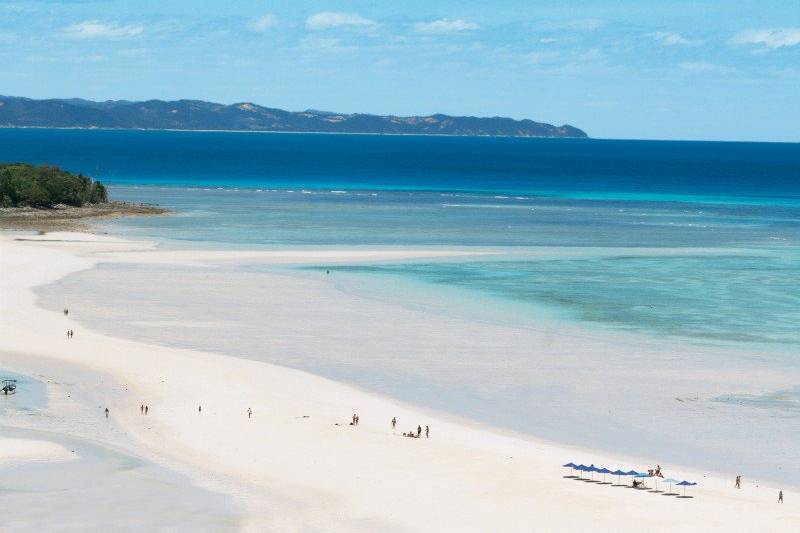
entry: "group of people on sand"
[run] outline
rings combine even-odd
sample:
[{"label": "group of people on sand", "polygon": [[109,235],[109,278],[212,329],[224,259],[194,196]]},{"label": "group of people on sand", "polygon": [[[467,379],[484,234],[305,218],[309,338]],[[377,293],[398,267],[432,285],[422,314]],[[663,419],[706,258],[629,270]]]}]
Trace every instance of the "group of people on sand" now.
[{"label": "group of people on sand", "polygon": [[660,465],[657,465],[655,469],[649,469],[648,471],[648,475],[652,477],[659,477],[663,478],[664,477],[661,471],[661,469]]},{"label": "group of people on sand", "polygon": [[144,415],[147,415],[149,411],[149,406],[147,405],[142,404],[141,406],[140,404],[140,413]]},{"label": "group of people on sand", "polygon": [[[421,438],[423,430],[422,426],[418,425],[416,432],[413,430],[408,432],[404,432],[402,436],[416,438]],[[351,426],[355,426],[359,425],[360,420],[359,415],[354,413],[349,424]],[[395,430],[397,425],[397,418],[393,417],[391,421],[391,425],[393,430]],[[430,437],[430,428],[426,425],[424,430],[426,439]]]},{"label": "group of people on sand", "polygon": [[[69,340],[70,339],[73,337],[74,333],[72,329],[71,329],[66,332],[66,335]],[[69,310],[66,308],[64,308],[63,312],[66,317],[69,313]]]},{"label": "group of people on sand", "polygon": [[[414,438],[421,438],[422,433],[422,429],[421,425],[418,425],[416,432],[416,434],[413,430],[408,432],[403,432],[403,436]],[[425,434],[426,438],[429,438],[430,434],[429,426],[425,425]],[[393,418],[393,429],[395,425],[395,420]]]},{"label": "group of people on sand", "polygon": [[[736,476],[735,481],[735,488],[737,489],[741,489],[741,481],[742,475],[740,474]],[[778,498],[778,503],[783,503],[784,501],[783,491],[779,489]]]}]

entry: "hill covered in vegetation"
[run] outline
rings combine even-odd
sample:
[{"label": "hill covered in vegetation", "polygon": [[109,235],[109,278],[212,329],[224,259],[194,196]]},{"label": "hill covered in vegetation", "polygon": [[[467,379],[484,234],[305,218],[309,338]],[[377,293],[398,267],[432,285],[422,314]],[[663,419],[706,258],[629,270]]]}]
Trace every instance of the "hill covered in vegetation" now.
[{"label": "hill covered in vegetation", "polygon": [[100,183],[82,174],[74,174],[63,170],[56,166],[43,165],[37,166],[26,163],[0,163],[0,207],[29,207],[46,208],[62,205],[80,207],[89,204],[100,204],[108,202],[106,187]]},{"label": "hill covered in vegetation", "polygon": [[78,99],[58,99],[38,100],[20,97],[0,96],[0,127],[98,128],[119,129],[229,130],[246,131],[301,132],[491,136],[540,137],[588,137],[584,131],[569,125],[556,126],[527,119],[520,120],[504,117],[455,116],[440,114],[421,116],[376,115],[361,113],[340,113],[312,110],[294,112],[245,102],[227,105],[218,103],[195,100],[164,101],[160,100],[138,101],[121,100],[100,102]]}]

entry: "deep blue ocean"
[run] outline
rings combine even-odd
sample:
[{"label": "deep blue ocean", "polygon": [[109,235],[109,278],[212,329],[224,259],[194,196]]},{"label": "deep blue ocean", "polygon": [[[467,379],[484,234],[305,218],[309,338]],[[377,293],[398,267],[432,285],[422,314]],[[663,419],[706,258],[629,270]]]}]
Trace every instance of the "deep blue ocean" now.
[{"label": "deep blue ocean", "polygon": [[[75,172],[84,172],[108,184],[113,198],[156,203],[175,209],[176,216],[120,219],[107,225],[112,232],[158,239],[166,246],[259,247],[294,245],[364,245],[482,247],[501,252],[490,260],[417,262],[406,264],[350,266],[340,271],[366,280],[395,279],[499,301],[591,325],[714,343],[749,343],[782,348],[800,346],[800,144],[642,141],[202,132],[0,129],[0,160],[56,164]],[[551,248],[549,254],[531,253],[541,247]]]},{"label": "deep blue ocean", "polygon": [[572,198],[685,200],[796,203],[800,198],[800,144],[697,142],[461,137],[146,131],[0,129],[0,159],[58,164],[70,170],[83,172],[113,184],[207,187],[408,190],[518,194]]}]

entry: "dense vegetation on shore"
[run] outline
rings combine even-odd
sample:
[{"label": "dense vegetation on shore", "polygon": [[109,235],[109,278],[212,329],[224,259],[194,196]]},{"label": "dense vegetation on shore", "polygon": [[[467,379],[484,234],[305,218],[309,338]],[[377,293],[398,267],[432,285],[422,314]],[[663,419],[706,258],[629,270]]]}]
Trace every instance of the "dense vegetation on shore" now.
[{"label": "dense vegetation on shore", "polygon": [[438,114],[423,116],[374,115],[363,113],[341,113],[313,110],[294,112],[242,102],[229,105],[195,100],[162,101],[154,100],[136,102],[123,100],[99,102],[74,98],[41,100],[17,97],[0,96],[0,127],[92,128],[130,129],[218,130],[391,134],[426,134],[445,135],[539,137],[588,137],[584,131],[569,125],[558,126],[526,119],[516,120],[505,117],[475,117]]},{"label": "dense vegetation on shore", "polygon": [[25,163],[0,163],[0,207],[52,207],[60,204],[77,207],[89,204],[99,204],[108,202],[106,187],[100,183],[82,174],[73,174],[55,166],[44,165],[36,166]]}]

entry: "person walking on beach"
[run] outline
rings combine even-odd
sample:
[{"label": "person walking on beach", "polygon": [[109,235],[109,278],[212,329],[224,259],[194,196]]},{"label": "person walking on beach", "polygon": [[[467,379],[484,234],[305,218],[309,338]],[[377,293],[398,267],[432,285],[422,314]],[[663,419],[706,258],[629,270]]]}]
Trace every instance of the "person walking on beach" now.
[{"label": "person walking on beach", "polygon": [[144,410],[144,414],[147,415],[149,410],[149,406],[147,405],[145,405]]},{"label": "person walking on beach", "polygon": [[430,434],[429,426],[426,425],[425,430],[426,438],[429,438],[429,432]]},{"label": "person walking on beach", "polygon": [[140,407],[140,414],[144,415],[144,404],[141,404]]},{"label": "person walking on beach", "polygon": [[737,475],[735,481],[735,487],[736,489],[740,489],[741,487],[741,475]]},{"label": "person walking on beach", "polygon": [[783,494],[782,490],[779,490],[778,501],[778,503],[783,503]]},{"label": "person walking on beach", "polygon": [[69,312],[70,311],[66,308],[65,307],[64,311],[63,311],[65,316],[68,316]]},{"label": "person walking on beach", "polygon": [[105,408],[105,416],[108,420],[109,416],[109,409],[107,408]]},{"label": "person walking on beach", "polygon": [[202,411],[202,407],[200,404],[198,407],[198,413],[201,413]]},{"label": "person walking on beach", "polygon": [[360,421],[360,417],[357,415],[356,414],[355,423],[357,425],[359,425]]},{"label": "person walking on beach", "polygon": [[418,425],[417,432],[417,437],[418,439],[421,435],[422,431],[421,425]]},{"label": "person walking on beach", "polygon": [[397,422],[396,417],[393,417],[392,421],[391,422],[393,431],[395,428],[396,430],[396,424]]},{"label": "person walking on beach", "polygon": [[252,409],[250,408],[248,408],[247,412],[248,416],[248,419],[250,419],[252,414]]}]

